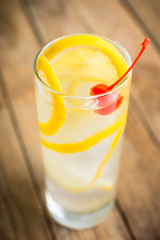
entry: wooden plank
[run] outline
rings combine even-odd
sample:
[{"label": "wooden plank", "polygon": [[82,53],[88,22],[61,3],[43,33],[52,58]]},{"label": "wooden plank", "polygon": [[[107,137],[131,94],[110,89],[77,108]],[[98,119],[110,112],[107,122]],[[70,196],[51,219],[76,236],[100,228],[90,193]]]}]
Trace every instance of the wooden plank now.
[{"label": "wooden plank", "polygon": [[[126,224],[122,221],[122,217],[121,214],[117,211],[117,207],[115,206],[109,216],[107,220],[101,225],[95,228],[95,230],[97,238],[98,239],[108,239],[108,236],[110,236],[110,239],[123,240],[131,239],[133,240],[132,237],[128,231],[128,230],[125,225]],[[118,232],[117,230],[118,228]],[[106,238],[105,237],[106,235]]]},{"label": "wooden plank", "polygon": [[45,221],[43,213],[36,195],[23,157],[20,147],[7,111],[3,100],[6,96],[4,95],[4,91],[1,89],[3,92],[3,97],[0,92],[0,155],[0,208],[1,212],[0,219],[0,226],[1,232],[0,239],[5,240],[13,239],[18,240],[25,240],[29,239],[33,240],[37,239],[46,240],[46,239],[50,240],[51,239],[49,231]]},{"label": "wooden plank", "polygon": [[10,217],[8,215],[8,209],[7,211],[5,202],[4,197],[1,196],[0,199],[0,212],[2,217],[3,215],[3,219],[1,216],[0,221],[0,238],[3,240],[12,240],[16,239],[16,238],[13,225],[10,220]]},{"label": "wooden plank", "polygon": [[160,223],[160,200],[159,187],[160,175],[159,177],[160,169],[159,161],[160,157],[160,152],[156,145],[151,141],[150,136],[146,131],[144,127],[143,122],[139,121],[139,118],[137,117],[136,110],[130,110],[135,108],[131,101],[125,140],[124,145],[124,149],[122,157],[122,161],[120,178],[118,193],[118,199],[121,206],[126,215],[126,217],[134,235],[138,239],[158,239],[160,236],[160,231],[159,227]]},{"label": "wooden plank", "polygon": [[[128,155],[123,155],[123,160],[120,186],[123,185],[119,190],[119,202],[120,202],[134,236],[138,239],[155,239],[160,237],[159,227],[160,223],[160,207],[159,184],[159,176],[155,172],[160,173],[158,158],[160,159],[158,144],[155,138],[158,137],[157,132],[159,128],[158,126],[159,112],[159,94],[160,84],[158,80],[160,75],[159,67],[160,63],[159,57],[156,50],[152,47],[150,48],[136,68],[133,78],[132,94],[127,132],[129,136],[125,142],[125,151]],[[101,35],[107,36],[107,35],[121,43],[125,40],[123,44],[127,48],[131,49],[130,53],[135,55],[135,53],[138,49],[137,42],[141,42],[144,37],[142,32],[117,1],[108,1],[107,3],[103,0],[91,2],[90,0],[80,1],[73,1],[71,6],[83,22],[88,22],[87,27],[91,24],[91,30],[94,25],[94,31]],[[155,79],[155,87],[151,90],[150,85],[153,78]],[[134,167],[131,175],[130,168],[130,164],[134,162]],[[134,185],[134,179],[138,176],[139,181]],[[147,100],[148,95],[149,92],[151,97]],[[135,150],[131,151],[130,146]],[[151,63],[150,59],[154,60]],[[154,201],[153,196],[156,196]],[[138,135],[142,132],[141,136]],[[140,193],[136,190],[139,189]],[[152,133],[150,130],[152,127]]]},{"label": "wooden plank", "polygon": [[[154,48],[150,47],[146,52],[134,72],[134,78],[132,90],[132,95],[130,107],[130,112],[127,130],[127,137],[124,145],[126,150],[123,154],[123,159],[120,184],[119,193],[119,201],[121,205],[121,210],[125,217],[130,230],[133,234],[132,238],[149,240],[152,239],[158,239],[160,236],[159,228],[160,220],[160,212],[159,179],[159,175],[160,171],[158,161],[160,159],[159,145],[157,132],[160,132],[159,123],[160,114],[159,107],[159,89],[160,87],[158,79],[160,74],[159,69],[159,56]],[[110,37],[121,43],[128,49],[132,56],[140,49],[139,43],[143,40],[144,35],[134,20],[130,19],[130,15],[126,11],[117,1],[107,1],[102,0],[98,1],[85,0],[77,1],[65,1],[68,7],[70,7],[75,15],[84,26],[84,31],[90,28],[90,32],[94,31],[98,34]],[[47,16],[44,21],[41,17],[39,9],[43,6],[37,6],[34,1],[30,1],[31,8],[38,23],[43,29],[44,34],[48,36],[48,31],[45,27],[46,25],[51,26],[54,21],[54,17],[52,18]],[[151,79],[154,79],[154,89],[150,88]],[[71,24],[76,24],[73,20]],[[77,32],[79,32],[78,25]],[[147,96],[149,92],[150,97]]]},{"label": "wooden plank", "polygon": [[[37,38],[38,36],[38,41],[43,44],[44,44],[62,35],[72,33],[76,33],[77,31],[77,26],[79,32],[83,32],[83,28],[77,17],[68,6],[64,5],[64,4],[63,0],[57,0],[51,1],[47,0],[46,3],[44,0],[34,1],[33,1],[32,5],[30,5],[28,0],[19,0],[23,8],[27,15],[29,21],[33,28],[36,35]],[[38,16],[36,11],[34,10],[37,9],[38,11]],[[45,21],[41,20],[45,18]],[[72,24],[74,20],[75,24]],[[49,23],[49,25],[44,23]]]},{"label": "wooden plank", "polygon": [[[19,133],[19,141],[23,141],[24,145],[21,144],[21,147],[25,156],[27,155],[27,162],[30,158],[32,167],[34,169],[34,173],[36,173],[36,179],[38,183],[42,182],[41,165],[40,158],[39,141],[35,110],[35,102],[34,98],[32,70],[31,63],[33,60],[33,55],[35,55],[35,51],[38,51],[39,46],[21,10],[16,1],[12,1],[12,5],[11,9],[16,9],[11,14],[7,10],[5,13],[5,21],[9,27],[11,21],[14,27],[13,35],[6,29],[4,32],[3,38],[0,39],[2,48],[1,51],[1,55],[3,60],[2,65],[2,71],[4,76],[5,82],[5,86],[7,90],[8,96],[11,99],[13,106],[12,105],[8,108],[13,108],[12,111],[16,114],[16,118],[14,121],[14,125]],[[58,226],[53,223],[53,228],[56,233],[57,238],[62,239],[88,239],[89,235],[92,239],[96,238],[93,230],[86,231],[77,233],[77,232],[67,230],[67,233],[64,237],[65,228]],[[130,239],[123,223],[117,212],[116,217],[113,211],[112,217],[116,222],[113,227],[111,232],[113,235],[112,231],[118,236],[119,236],[118,240],[122,240],[124,235],[126,240]],[[77,26],[79,21],[76,21],[76,16],[75,18],[76,26],[69,28],[71,24],[69,20],[67,26],[65,25],[66,32],[70,29],[72,32]],[[71,14],[72,11],[67,7],[65,14],[69,18],[73,19],[74,14]],[[61,28],[63,31],[63,24],[65,20],[59,16],[60,21],[62,25],[57,28],[57,32]],[[14,32],[16,32],[18,42],[15,41],[15,37]],[[106,234],[105,237],[107,239],[112,239]],[[33,43],[30,44],[28,49],[28,43]],[[8,107],[11,104],[7,103]],[[29,170],[32,171],[30,168],[29,166]],[[53,11],[50,9],[51,13]],[[54,35],[58,35],[58,32],[56,34]]]},{"label": "wooden plank", "polygon": [[[37,123],[36,118],[36,111],[35,104],[33,104],[35,100],[34,95],[34,88],[32,66],[33,59],[36,53],[39,48],[37,42],[32,33],[30,33],[30,28],[26,22],[23,13],[20,8],[16,1],[9,2],[5,0],[1,2],[1,9],[3,9],[1,15],[0,28],[3,29],[0,39],[1,59],[0,58],[3,76],[6,81],[6,88],[11,100],[14,99],[13,104],[14,109],[16,112],[16,118],[14,122],[15,127],[18,133],[20,125],[21,132],[18,136],[24,154],[26,159],[31,158],[33,168],[36,169],[35,173],[37,178],[39,182],[42,182],[42,174],[41,155],[40,151],[36,151],[35,149],[39,149],[39,140]],[[23,36],[23,29],[25,28],[26,35]],[[27,159],[28,167],[30,167],[29,161]],[[26,148],[30,148],[27,154]],[[36,142],[33,146],[32,142]],[[18,118],[18,124],[16,122]],[[36,131],[32,131],[33,128]],[[32,138],[31,142],[30,139]]]},{"label": "wooden plank", "polygon": [[151,38],[153,42],[157,48],[158,51],[160,51],[160,38],[159,32],[160,12],[160,1],[158,0],[151,0],[153,1],[147,0],[140,0],[142,1],[134,0],[135,1],[127,0],[121,0],[121,1],[131,14],[131,16],[133,16],[142,27],[145,31]]}]

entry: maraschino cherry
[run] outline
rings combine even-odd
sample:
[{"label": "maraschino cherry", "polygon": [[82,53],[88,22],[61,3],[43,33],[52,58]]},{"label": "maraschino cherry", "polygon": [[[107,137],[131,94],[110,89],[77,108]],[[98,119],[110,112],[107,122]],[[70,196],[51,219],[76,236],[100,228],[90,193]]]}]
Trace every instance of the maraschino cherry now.
[{"label": "maraschino cherry", "polygon": [[[101,115],[107,115],[118,109],[121,104],[123,100],[123,96],[121,96],[119,92],[113,92],[113,93],[102,96],[96,98],[96,101],[98,98],[98,101],[97,106],[101,108],[96,110],[95,111],[95,112]],[[90,89],[90,94],[91,96],[106,93],[111,90],[118,85],[125,76],[129,73],[144,51],[150,42],[150,40],[147,36],[143,42],[141,45],[142,45],[142,47],[138,55],[126,72],[119,78],[116,82],[109,86],[105,84],[99,83],[101,84],[97,84]]]}]

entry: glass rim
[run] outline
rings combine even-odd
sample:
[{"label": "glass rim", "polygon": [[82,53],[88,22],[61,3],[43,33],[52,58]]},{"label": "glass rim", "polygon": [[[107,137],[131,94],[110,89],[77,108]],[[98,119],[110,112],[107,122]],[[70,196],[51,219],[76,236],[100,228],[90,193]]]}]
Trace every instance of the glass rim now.
[{"label": "glass rim", "polygon": [[[79,99],[94,99],[95,97],[95,95],[91,96],[80,96],[68,95],[64,93],[60,93],[56,91],[44,82],[40,77],[37,70],[37,60],[41,53],[47,49],[51,46],[56,42],[64,38],[77,35],[86,35],[95,36],[105,40],[121,50],[121,52],[123,52],[127,60],[127,65],[128,67],[131,66],[132,62],[131,58],[129,54],[125,48],[122,45],[115,41],[108,39],[110,38],[103,37],[99,35],[94,34],[82,33],[78,33],[74,34],[71,34],[65,35],[61,37],[55,39],[49,42],[42,47],[38,52],[35,58],[33,63],[33,67],[34,73],[39,82],[49,91],[55,94],[66,98]],[[132,69],[126,76],[120,84],[119,84],[114,88],[113,89],[108,91],[108,92],[96,95],[96,97],[102,97],[110,94],[122,88],[125,83],[129,80],[132,73]]]}]

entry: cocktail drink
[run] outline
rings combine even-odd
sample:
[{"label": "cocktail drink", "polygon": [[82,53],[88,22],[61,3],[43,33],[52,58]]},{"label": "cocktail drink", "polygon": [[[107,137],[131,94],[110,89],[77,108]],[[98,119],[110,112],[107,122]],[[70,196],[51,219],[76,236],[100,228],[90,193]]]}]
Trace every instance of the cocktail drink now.
[{"label": "cocktail drink", "polygon": [[131,80],[131,71],[126,77],[121,80],[119,84],[112,89],[108,90],[111,85],[119,78],[123,75],[131,64],[131,60],[125,49],[117,43],[95,35],[83,34],[62,37],[51,42],[41,49],[36,58],[34,65],[39,126],[40,130],[46,186],[46,200],[49,211],[58,222],[63,225],[75,229],[82,229],[94,226],[103,221],[108,214],[114,201],[117,183],[119,160],[123,135],[127,116],[130,86]]}]

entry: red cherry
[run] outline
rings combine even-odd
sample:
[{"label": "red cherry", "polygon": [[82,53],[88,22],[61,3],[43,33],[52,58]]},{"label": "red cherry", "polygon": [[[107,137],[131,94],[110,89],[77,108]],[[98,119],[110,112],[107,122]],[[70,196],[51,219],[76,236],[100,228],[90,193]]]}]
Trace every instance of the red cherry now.
[{"label": "red cherry", "polygon": [[[116,92],[114,92],[103,97],[99,97],[95,100],[99,99],[97,106],[101,107],[106,106],[106,107],[96,110],[94,111],[97,113],[103,115],[107,115],[111,113],[118,108],[121,104],[123,100],[123,96],[120,96],[120,94]],[[142,54],[150,42],[150,40],[149,38],[145,38],[145,39],[141,45],[142,45],[142,47],[138,55],[126,72],[114,83],[112,85],[108,86],[104,84],[98,84],[91,88],[90,90],[90,94],[91,96],[101,94],[106,93],[111,90],[117,85],[121,82],[121,81],[131,70]]]},{"label": "red cherry", "polygon": [[95,95],[102,94],[108,91],[108,86],[105,84],[98,84],[94,86],[90,89],[90,94],[91,96]]},{"label": "red cherry", "polygon": [[122,95],[119,99],[113,102],[109,105],[106,107],[96,110],[94,111],[97,113],[101,115],[108,115],[112,113],[113,112],[118,109],[122,102],[123,98],[123,97]]},{"label": "red cherry", "polygon": [[[121,95],[117,92],[114,92],[105,96],[102,96],[95,99],[97,100],[98,98],[98,102],[97,106],[100,107],[105,107],[100,109],[95,110],[95,112],[101,115],[107,115],[111,113],[117,109],[121,104],[123,99],[123,96],[119,96]],[[90,89],[90,94],[91,96],[106,93],[108,90],[108,86],[104,84],[98,84],[96,85]]]}]

